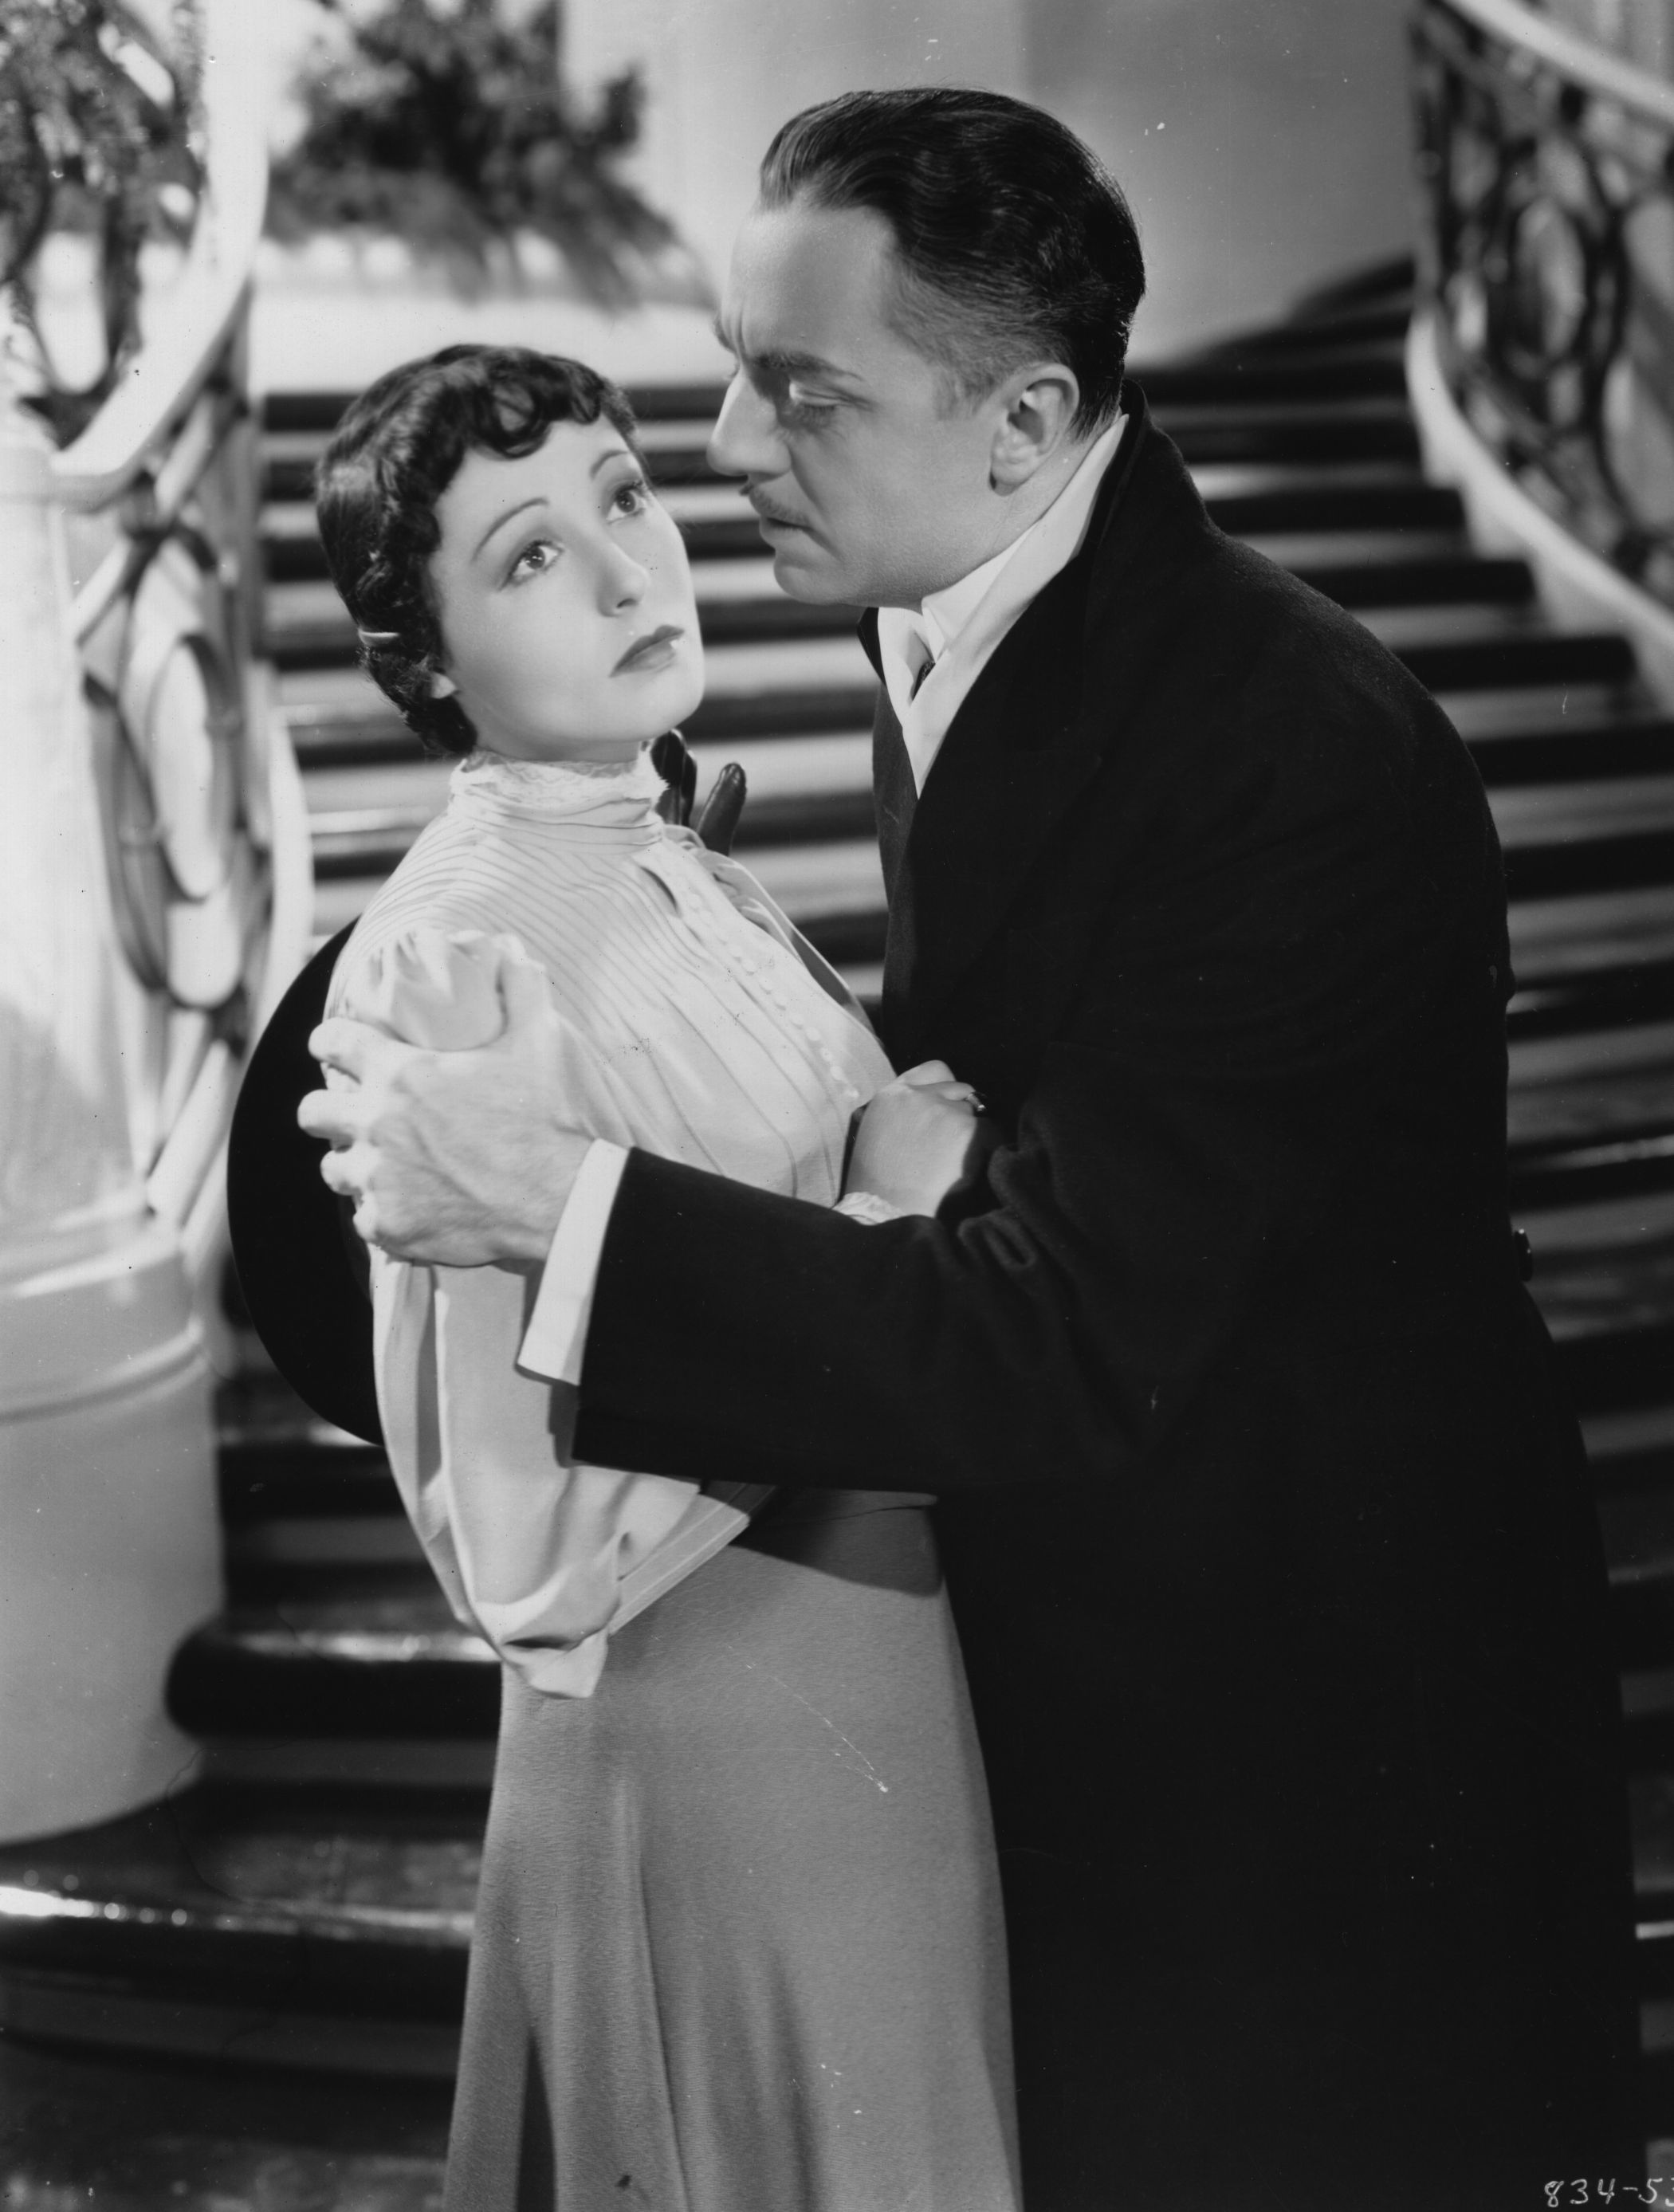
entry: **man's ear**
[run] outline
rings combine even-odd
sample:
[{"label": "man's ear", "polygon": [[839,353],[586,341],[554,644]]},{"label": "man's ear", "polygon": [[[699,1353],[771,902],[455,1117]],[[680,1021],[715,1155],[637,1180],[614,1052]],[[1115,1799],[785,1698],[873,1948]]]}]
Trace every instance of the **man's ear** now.
[{"label": "man's ear", "polygon": [[1064,364],[1046,362],[1015,372],[1001,389],[1004,411],[990,447],[990,487],[1004,495],[1016,490],[1031,480],[1048,460],[1065,449],[1080,403],[1079,383],[1073,371]]},{"label": "man's ear", "polygon": [[457,694],[458,687],[454,678],[443,670],[432,669],[429,675],[430,696],[433,700],[441,700]]}]

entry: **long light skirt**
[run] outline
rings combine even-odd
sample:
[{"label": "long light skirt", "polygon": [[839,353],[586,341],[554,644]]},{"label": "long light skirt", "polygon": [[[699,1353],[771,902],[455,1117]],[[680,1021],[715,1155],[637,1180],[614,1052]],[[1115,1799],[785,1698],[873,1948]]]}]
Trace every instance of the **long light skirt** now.
[{"label": "long light skirt", "polygon": [[878,1493],[794,1498],[621,1632],[592,1700],[544,1698],[508,1671],[448,2166],[447,2212],[1016,2212],[1015,2153],[1003,1929],[980,1758],[926,1512]]}]

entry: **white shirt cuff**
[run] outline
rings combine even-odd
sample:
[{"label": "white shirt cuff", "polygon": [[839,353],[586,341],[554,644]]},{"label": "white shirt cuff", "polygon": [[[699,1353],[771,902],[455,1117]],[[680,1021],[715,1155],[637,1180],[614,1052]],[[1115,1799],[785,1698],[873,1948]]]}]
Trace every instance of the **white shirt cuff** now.
[{"label": "white shirt cuff", "polygon": [[870,1224],[877,1224],[903,1218],[900,1209],[875,1194],[865,1191],[854,1191],[842,1197],[836,1204],[834,1211],[850,1218]]},{"label": "white shirt cuff", "polygon": [[582,1160],[555,1233],[516,1364],[522,1370],[553,1382],[580,1384],[594,1296],[612,1206],[629,1154],[624,1147],[605,1139],[594,1139]]}]

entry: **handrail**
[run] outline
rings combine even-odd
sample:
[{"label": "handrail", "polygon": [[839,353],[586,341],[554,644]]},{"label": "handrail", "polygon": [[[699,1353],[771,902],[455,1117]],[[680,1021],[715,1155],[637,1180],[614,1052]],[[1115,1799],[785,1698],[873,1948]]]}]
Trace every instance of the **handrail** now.
[{"label": "handrail", "polygon": [[82,549],[89,564],[70,613],[89,707],[117,961],[116,1013],[137,1165],[150,1208],[179,1237],[209,1342],[231,1357],[220,1304],[225,1135],[244,1054],[306,953],[311,926],[312,871],[306,807],[259,642],[256,432],[245,384],[248,307],[267,190],[259,14],[249,0],[205,0],[202,190],[184,267],[155,315],[155,327],[85,432],[51,464],[58,502],[79,511]]},{"label": "handrail", "polygon": [[205,137],[204,185],[186,258],[161,327],[127,364],[119,385],[82,435],[53,459],[58,495],[70,507],[86,511],[106,506],[135,483],[149,457],[194,403],[214,368],[239,315],[261,234],[268,184],[254,9],[247,0],[209,0],[203,88]]},{"label": "handrail", "polygon": [[1518,0],[1415,0],[1411,21],[1420,173],[1429,217],[1422,260],[1440,369],[1455,407],[1509,477],[1637,588],[1674,605],[1674,324],[1670,314],[1665,240],[1674,216],[1674,86],[1598,49]]},{"label": "handrail", "polygon": [[1642,119],[1674,131],[1674,85],[1635,64],[1610,52],[1518,0],[1449,0],[1453,11],[1501,40],[1519,48],[1560,72],[1565,78],[1586,90],[1611,100]]}]

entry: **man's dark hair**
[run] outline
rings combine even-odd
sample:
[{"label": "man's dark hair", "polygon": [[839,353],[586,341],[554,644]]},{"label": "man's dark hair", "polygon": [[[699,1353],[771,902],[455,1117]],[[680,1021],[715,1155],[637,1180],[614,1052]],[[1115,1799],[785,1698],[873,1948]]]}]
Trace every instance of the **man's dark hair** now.
[{"label": "man's dark hair", "polygon": [[314,493],[320,530],[333,583],[359,630],[363,665],[429,752],[462,756],[472,750],[477,735],[457,696],[433,697],[432,676],[443,668],[443,641],[428,566],[441,541],[435,505],[471,450],[517,459],[538,450],[554,422],[609,421],[639,458],[634,415],[622,391],[581,363],[521,348],[455,345],[388,372],[370,386],[347,410],[317,467]]},{"label": "man's dark hair", "polygon": [[780,128],[759,171],[762,204],[776,209],[800,198],[819,209],[870,209],[890,224],[898,262],[891,326],[945,372],[960,397],[976,398],[1028,360],[1055,359],[1074,371],[1081,395],[1074,429],[1090,433],[1111,422],[1118,404],[1129,331],[1146,282],[1137,228],[1120,189],[1090,150],[1066,127],[1040,109],[997,94],[951,88],[851,92],[801,112]]}]

